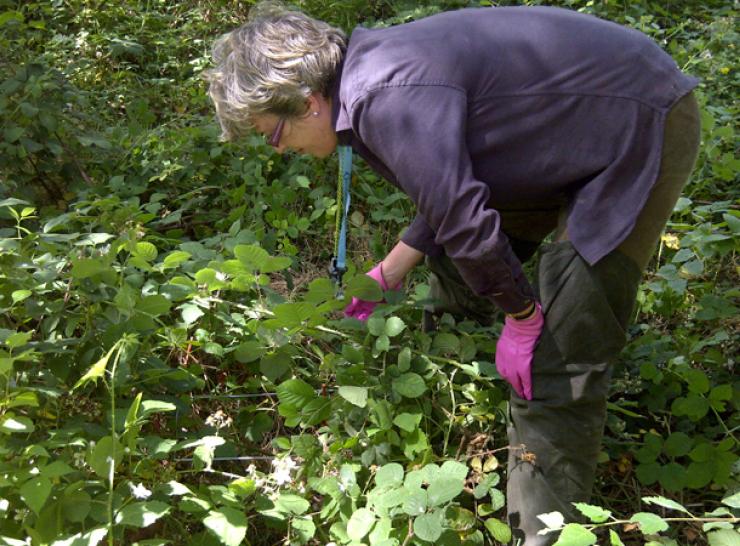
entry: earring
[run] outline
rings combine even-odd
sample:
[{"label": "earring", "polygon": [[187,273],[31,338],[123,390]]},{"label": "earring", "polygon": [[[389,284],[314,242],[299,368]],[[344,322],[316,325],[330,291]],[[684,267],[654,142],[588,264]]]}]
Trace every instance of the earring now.
[{"label": "earring", "polygon": [[315,111],[312,113],[314,117],[318,117],[319,116],[319,112],[317,111]]}]

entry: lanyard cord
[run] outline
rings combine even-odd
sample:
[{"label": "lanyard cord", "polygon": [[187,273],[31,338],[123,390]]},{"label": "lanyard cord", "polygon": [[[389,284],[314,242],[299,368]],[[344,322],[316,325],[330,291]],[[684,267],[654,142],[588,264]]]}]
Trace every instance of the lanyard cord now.
[{"label": "lanyard cord", "polygon": [[338,146],[339,168],[337,186],[337,208],[334,238],[335,242],[334,253],[329,272],[337,288],[337,298],[342,299],[343,293],[341,284],[343,275],[346,271],[346,250],[347,218],[351,200],[350,193],[350,188],[352,168],[352,148],[348,146]]}]

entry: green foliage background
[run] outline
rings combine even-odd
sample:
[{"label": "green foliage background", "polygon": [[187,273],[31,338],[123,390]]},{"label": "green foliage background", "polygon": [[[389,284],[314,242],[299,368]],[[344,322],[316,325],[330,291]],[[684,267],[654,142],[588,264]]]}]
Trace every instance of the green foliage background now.
[{"label": "green foliage background", "polygon": [[[0,544],[68,545],[119,544],[373,544],[498,544],[511,536],[505,522],[506,388],[491,362],[498,330],[445,316],[438,334],[423,334],[418,327],[427,289],[420,271],[403,294],[386,294],[387,304],[364,326],[343,319],[326,273],[335,216],[335,162],[278,156],[256,136],[235,144],[221,144],[200,73],[208,66],[212,39],[243,21],[251,3],[226,0],[0,1],[0,472]],[[734,371],[738,353],[738,240],[740,229],[735,131],[737,85],[736,14],[729,2],[565,1],[523,3],[558,5],[605,17],[652,35],[686,71],[703,79],[697,92],[702,108],[702,149],[695,173],[679,203],[641,289],[631,339],[616,370],[594,506],[580,505],[585,522],[569,524],[551,515],[546,524],[561,533],[558,544],[737,544],[739,387]],[[363,167],[355,176],[350,244],[354,263],[347,279],[347,296],[382,297],[362,273],[393,243],[414,212],[407,199]],[[309,1],[298,3],[307,12],[350,30],[355,24],[389,25],[472,4],[461,1]]]}]

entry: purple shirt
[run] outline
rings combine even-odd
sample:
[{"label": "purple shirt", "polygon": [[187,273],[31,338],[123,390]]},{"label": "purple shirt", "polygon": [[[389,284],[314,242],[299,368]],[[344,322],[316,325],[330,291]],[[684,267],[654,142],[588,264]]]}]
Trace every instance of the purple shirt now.
[{"label": "purple shirt", "polygon": [[618,246],[630,232],[659,172],[664,121],[671,106],[694,87],[698,81],[681,73],[673,60],[646,36],[634,30],[576,12],[549,7],[503,7],[460,10],[385,29],[355,29],[350,39],[334,96],[335,127],[341,141],[350,143],[369,165],[409,195],[417,207],[418,215],[401,240],[426,254],[447,253],[468,285],[477,293],[490,298],[507,313],[523,309],[533,293],[507,238],[502,211],[525,203],[568,203],[568,239],[591,265]]}]

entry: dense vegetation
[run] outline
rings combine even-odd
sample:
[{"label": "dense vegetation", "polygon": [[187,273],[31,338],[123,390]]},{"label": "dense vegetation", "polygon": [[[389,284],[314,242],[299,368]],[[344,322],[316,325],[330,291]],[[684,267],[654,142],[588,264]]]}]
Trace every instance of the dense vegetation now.
[{"label": "dense vegetation", "polygon": [[[506,389],[491,361],[500,324],[487,328],[446,315],[437,334],[424,334],[418,327],[427,289],[422,271],[365,325],[339,318],[342,305],[326,275],[335,218],[336,162],[277,156],[256,136],[234,145],[221,143],[200,73],[209,63],[209,43],[244,18],[249,4],[225,0],[38,0],[0,0],[0,441],[0,545],[108,545],[367,544],[497,545],[511,536],[505,522]],[[566,525],[555,513],[545,519],[554,530],[565,526],[558,544],[738,545],[738,439],[740,387],[733,373],[738,352],[738,251],[740,220],[734,128],[737,88],[735,13],[730,2],[564,0],[555,4],[605,17],[647,32],[687,71],[700,77],[704,142],[696,171],[677,207],[641,289],[630,342],[617,366],[594,505],[580,505],[585,521]],[[362,274],[393,242],[414,213],[407,199],[365,168],[355,174],[350,241],[353,263],[346,292],[380,299],[379,289]],[[460,0],[301,2],[307,12],[341,26],[394,24],[468,4]]]}]

